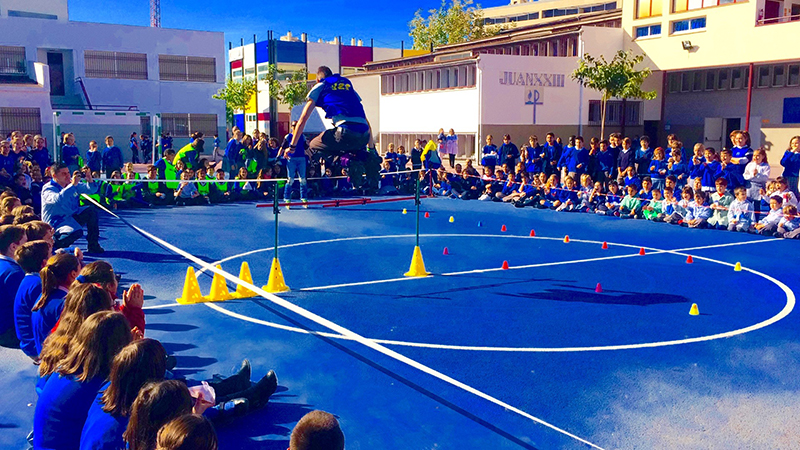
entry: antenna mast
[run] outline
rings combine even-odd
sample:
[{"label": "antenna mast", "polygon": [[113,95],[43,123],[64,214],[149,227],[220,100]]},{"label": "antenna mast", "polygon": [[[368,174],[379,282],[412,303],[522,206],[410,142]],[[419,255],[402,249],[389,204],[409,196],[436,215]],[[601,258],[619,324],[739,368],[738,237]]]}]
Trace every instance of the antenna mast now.
[{"label": "antenna mast", "polygon": [[161,28],[161,9],[160,5],[162,0],[150,0],[150,27]]}]

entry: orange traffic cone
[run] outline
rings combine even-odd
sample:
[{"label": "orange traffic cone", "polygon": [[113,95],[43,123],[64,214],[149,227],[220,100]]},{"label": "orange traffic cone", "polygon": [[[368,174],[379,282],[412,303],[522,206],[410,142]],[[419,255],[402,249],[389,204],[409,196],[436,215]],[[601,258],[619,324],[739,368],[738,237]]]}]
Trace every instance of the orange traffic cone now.
[{"label": "orange traffic cone", "polygon": [[536,231],[532,229],[530,232],[530,237],[534,237],[536,236],[535,232]]},{"label": "orange traffic cone", "polygon": [[569,236],[567,235],[565,235],[563,242],[565,243],[569,243],[570,241]]},{"label": "orange traffic cone", "polygon": [[504,260],[502,265],[502,269],[504,270],[508,270],[509,269],[509,265],[507,260]]}]

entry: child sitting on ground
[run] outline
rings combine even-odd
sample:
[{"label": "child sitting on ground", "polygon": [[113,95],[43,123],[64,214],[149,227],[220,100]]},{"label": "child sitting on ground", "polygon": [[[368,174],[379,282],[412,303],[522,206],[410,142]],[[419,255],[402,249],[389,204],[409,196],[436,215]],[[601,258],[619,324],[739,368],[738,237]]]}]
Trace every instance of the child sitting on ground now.
[{"label": "child sitting on ground", "polygon": [[708,224],[707,222],[711,215],[711,209],[708,205],[707,200],[707,194],[702,191],[694,192],[694,201],[690,203],[686,214],[685,219],[681,225],[692,228],[706,228]]},{"label": "child sitting on ground", "polygon": [[395,195],[399,194],[395,183],[396,175],[392,172],[396,172],[396,170],[392,170],[392,163],[388,157],[391,153],[387,152],[387,159],[383,163],[383,168],[380,172],[381,175],[379,195]]},{"label": "child sitting on ground", "polygon": [[755,223],[751,229],[751,232],[763,235],[769,236],[773,235],[777,228],[783,218],[783,198],[777,195],[770,198],[770,210],[766,217],[762,218],[758,223]]},{"label": "child sitting on ground", "polygon": [[711,196],[711,208],[713,211],[712,215],[708,220],[708,224],[713,228],[720,230],[724,230],[728,228],[728,207],[734,200],[734,198],[727,190],[728,183],[725,178],[718,178],[715,183],[716,191]]},{"label": "child sitting on ground", "polygon": [[745,232],[749,230],[754,221],[754,212],[752,202],[748,200],[748,192],[744,187],[740,186],[734,190],[735,198],[728,206],[727,216],[728,220],[728,231],[734,231]]},{"label": "child sitting on ground", "polygon": [[564,182],[564,186],[557,192],[557,199],[553,206],[556,211],[564,211],[571,212],[575,210],[579,203],[576,183],[574,178],[567,176]]},{"label": "child sitting on ground", "polygon": [[621,218],[641,218],[641,210],[642,206],[641,201],[638,197],[638,189],[636,185],[633,184],[626,186],[627,194],[622,200],[618,211],[616,215]]},{"label": "child sitting on ground", "polygon": [[603,201],[600,202],[597,209],[597,214],[606,215],[616,215],[624,195],[620,192],[618,181],[613,180],[608,183],[608,191],[605,195]]},{"label": "child sitting on ground", "polygon": [[657,221],[658,218],[663,215],[664,210],[665,202],[662,198],[661,190],[655,189],[652,192],[652,199],[647,204],[642,207],[642,213],[644,217],[648,220],[653,221]]},{"label": "child sitting on ground", "polygon": [[792,205],[785,205],[783,208],[783,218],[780,220],[775,236],[783,238],[790,238],[797,237],[797,233],[800,229],[800,217],[798,217],[798,211],[796,207]]},{"label": "child sitting on ground", "polygon": [[175,205],[182,206],[199,204],[199,193],[195,184],[189,182],[192,178],[190,170],[187,170],[181,173],[181,180],[183,180],[174,194],[175,198]]}]

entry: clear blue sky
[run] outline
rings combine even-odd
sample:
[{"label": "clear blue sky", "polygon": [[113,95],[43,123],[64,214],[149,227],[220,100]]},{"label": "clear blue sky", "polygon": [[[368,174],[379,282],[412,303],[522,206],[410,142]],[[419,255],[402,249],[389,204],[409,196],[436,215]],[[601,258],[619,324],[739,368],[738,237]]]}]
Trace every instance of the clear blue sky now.
[{"label": "clear blue sky", "polygon": [[[407,24],[418,8],[424,11],[440,6],[440,0],[424,0],[413,2],[398,2],[375,0],[281,1],[161,0],[162,16],[162,26],[166,28],[192,29],[225,32],[226,43],[231,40],[236,46],[242,37],[246,42],[252,42],[253,34],[257,34],[259,40],[266,38],[267,30],[273,30],[278,37],[289,31],[298,36],[305,31],[314,42],[319,38],[329,40],[341,35],[346,44],[353,37],[364,40],[367,45],[374,38],[375,46],[399,48],[401,40],[405,40],[406,49],[411,47]],[[148,26],[149,22],[149,0],[69,0],[70,20]],[[508,0],[493,0],[480,3],[484,7],[508,4]]]}]

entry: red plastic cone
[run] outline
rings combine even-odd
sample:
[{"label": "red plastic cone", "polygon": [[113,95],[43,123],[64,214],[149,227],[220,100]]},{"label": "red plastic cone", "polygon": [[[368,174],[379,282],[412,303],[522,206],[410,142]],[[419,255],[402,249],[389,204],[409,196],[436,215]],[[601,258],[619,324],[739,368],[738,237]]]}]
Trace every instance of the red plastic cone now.
[{"label": "red plastic cone", "polygon": [[601,283],[597,283],[595,291],[597,293],[601,293],[603,292],[602,288]]},{"label": "red plastic cone", "polygon": [[530,232],[530,237],[534,237],[536,236],[535,232],[536,231],[532,229]]},{"label": "red plastic cone", "polygon": [[429,218],[430,216],[429,212],[425,212],[424,216],[425,218]]},{"label": "red plastic cone", "polygon": [[502,266],[503,271],[504,270],[508,270],[509,269],[509,265],[507,260],[506,262],[504,259]]},{"label": "red plastic cone", "polygon": [[449,251],[447,247],[444,247],[443,254],[444,255],[449,255]]},{"label": "red plastic cone", "polygon": [[502,225],[501,230],[501,232],[506,232],[507,230],[507,229],[506,225]]},{"label": "red plastic cone", "polygon": [[686,263],[688,264],[692,264],[693,262],[693,258],[690,254],[688,257],[687,255]]},{"label": "red plastic cone", "polygon": [[602,245],[602,249],[608,249],[608,245],[607,242],[604,241]]},{"label": "red plastic cone", "polygon": [[645,254],[645,250],[644,248],[640,248],[639,253],[639,255],[645,255],[646,253]]},{"label": "red plastic cone", "polygon": [[569,236],[567,235],[565,235],[563,242],[565,243],[569,243],[570,241]]}]

